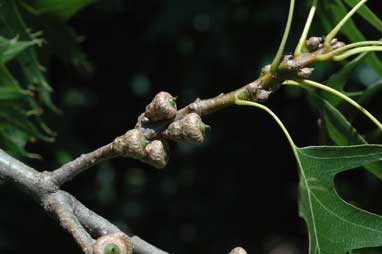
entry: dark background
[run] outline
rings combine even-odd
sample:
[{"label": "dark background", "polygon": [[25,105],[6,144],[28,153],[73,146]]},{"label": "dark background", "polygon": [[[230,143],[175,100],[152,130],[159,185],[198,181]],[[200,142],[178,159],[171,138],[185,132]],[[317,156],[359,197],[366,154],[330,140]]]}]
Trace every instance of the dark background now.
[{"label": "dark background", "polygon": [[[165,90],[177,96],[179,106],[186,105],[198,97],[207,98],[233,90],[254,80],[259,74],[261,67],[270,62],[277,49],[285,24],[289,1],[193,0],[134,1],[111,0],[99,2],[84,10],[69,22],[85,39],[82,46],[94,66],[94,75],[90,77],[67,68],[57,60],[50,63],[50,81],[55,90],[54,99],[65,114],[49,116],[50,127],[59,133],[55,144],[38,143],[30,145],[30,149],[43,155],[44,161],[28,161],[39,170],[51,170],[80,154],[104,145],[134,126],[137,117],[158,91]],[[297,172],[294,157],[285,137],[273,120],[263,112],[253,108],[233,107],[204,118],[205,122],[213,127],[207,136],[206,143],[200,146],[171,144],[171,160],[166,170],[156,170],[139,162],[128,159],[116,159],[89,170],[63,187],[86,205],[128,232],[132,232],[170,253],[228,253],[234,246],[242,246],[250,253],[268,253],[273,254],[306,253],[308,239],[303,221],[297,217]],[[0,187],[1,204],[0,211],[0,253],[81,253],[75,242],[28,197],[7,185]],[[299,146],[318,144],[317,114],[307,101],[304,92],[291,88],[284,88],[271,97],[267,103],[282,119]],[[356,188],[359,193],[346,199],[359,200],[368,197],[365,207],[380,212],[375,204],[380,189],[370,175],[356,173],[346,185],[348,189]],[[296,13],[289,42],[291,46],[296,44],[308,11],[307,5],[298,1]],[[331,72],[327,65],[317,68],[317,80],[324,80]],[[382,4],[378,1],[370,1],[368,5],[381,15]],[[367,70],[364,65],[354,76],[354,83],[362,85],[361,72]],[[312,29],[319,35],[324,34],[318,16]],[[369,39],[377,39],[380,35],[364,26]]]}]

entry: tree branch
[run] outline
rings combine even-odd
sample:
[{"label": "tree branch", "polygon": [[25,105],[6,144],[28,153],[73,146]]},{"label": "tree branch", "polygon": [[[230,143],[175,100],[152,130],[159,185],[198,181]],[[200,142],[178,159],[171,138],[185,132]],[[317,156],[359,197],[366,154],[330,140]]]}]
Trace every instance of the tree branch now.
[{"label": "tree branch", "polygon": [[85,254],[92,254],[94,241],[87,231],[82,226],[73,212],[73,204],[66,197],[62,192],[58,192],[49,196],[47,200],[47,206],[52,213],[55,214],[59,221],[61,226],[69,233],[70,233],[79,245]]},{"label": "tree branch", "polygon": [[108,144],[94,151],[87,154],[83,154],[79,157],[74,160],[67,163],[62,166],[56,170],[52,172],[50,176],[52,181],[58,186],[60,186],[66,182],[72,179],[79,174],[85,170],[95,165],[104,160],[110,159],[117,156],[117,155],[113,149],[111,144]]},{"label": "tree branch", "polygon": [[[12,157],[0,149],[0,180],[13,184],[35,199],[43,208],[46,212],[59,221],[61,226],[69,233],[70,233],[82,249],[85,254],[93,254],[93,245],[98,237],[120,232],[122,231],[113,224],[104,218],[89,209],[80,202],[73,196],[67,192],[60,190],[58,186],[53,182],[51,176],[45,172],[39,172]],[[148,243],[136,236],[129,238],[133,245],[134,253],[141,254],[165,254],[167,253]]]},{"label": "tree branch", "polygon": [[[202,100],[198,99],[176,112],[176,106],[169,111],[172,115],[161,120],[149,118],[148,109],[159,110],[156,106],[147,107],[145,112],[140,116],[134,129],[119,137],[109,144],[87,154],[82,155],[76,159],[51,172],[39,172],[10,156],[0,149],[0,181],[12,183],[34,198],[46,211],[57,219],[65,230],[71,234],[85,254],[96,254],[95,246],[100,246],[114,239],[120,243],[126,241],[126,251],[130,254],[132,248],[137,254],[168,254],[136,236],[129,238],[110,222],[89,209],[69,193],[60,190],[61,185],[70,180],[85,170],[104,160],[120,156],[125,156],[140,160],[159,168],[166,165],[168,156],[162,140],[170,137],[164,131],[173,126],[174,132],[183,135],[191,135],[191,138],[199,137],[201,129],[206,127],[201,121],[200,117],[233,105],[237,99],[255,102],[263,102],[267,100],[270,94],[276,91],[286,79],[308,78],[314,69],[306,67],[318,60],[318,56],[325,54],[345,45],[341,42],[334,40],[329,47],[323,47],[319,45],[309,53],[300,54],[296,57],[286,55],[278,66],[276,73],[270,73],[270,64],[264,67],[260,75],[255,81],[229,93],[220,95],[214,98]],[[195,127],[200,132],[196,133],[181,129],[180,122],[186,124],[188,128]],[[171,104],[167,97],[165,100],[159,100],[160,103]],[[174,140],[182,143],[193,139]],[[198,142],[204,138],[196,139]],[[165,92],[164,96],[170,96]],[[185,117],[192,115],[190,119]]]}]

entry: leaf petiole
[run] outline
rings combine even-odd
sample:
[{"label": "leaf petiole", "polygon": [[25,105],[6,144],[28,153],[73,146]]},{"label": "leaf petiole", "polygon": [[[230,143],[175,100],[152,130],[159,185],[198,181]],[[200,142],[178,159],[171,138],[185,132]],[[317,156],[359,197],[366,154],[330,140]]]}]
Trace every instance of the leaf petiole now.
[{"label": "leaf petiole", "polygon": [[333,57],[347,51],[347,50],[361,47],[368,46],[382,46],[382,41],[364,41],[362,42],[358,42],[349,44],[325,54],[316,56],[315,60],[316,59],[318,61],[325,61],[329,60]]},{"label": "leaf petiole", "polygon": [[317,0],[314,0],[308,16],[307,20],[305,24],[304,29],[298,43],[294,52],[294,55],[295,57],[299,55],[304,47],[312,22],[316,12],[317,6]]},{"label": "leaf petiole", "polygon": [[356,108],[372,121],[375,125],[377,125],[380,130],[382,130],[382,126],[381,122],[377,119],[367,110],[355,101],[349,97],[342,93],[334,89],[320,83],[309,80],[302,80],[296,81],[292,80],[288,80],[283,82],[283,85],[289,85],[303,87],[314,87],[330,93],[335,95],[343,99]]},{"label": "leaf petiole", "polygon": [[235,104],[241,106],[250,106],[258,108],[263,110],[273,117],[272,118],[276,121],[276,122],[282,130],[285,135],[295,154],[297,159],[297,157],[296,146],[290,134],[285,126],[275,113],[269,108],[262,104],[250,101],[242,100],[241,100],[237,98],[235,100]]},{"label": "leaf petiole", "polygon": [[353,15],[361,8],[363,4],[364,4],[369,0],[362,0],[356,5],[355,5],[351,11],[347,13],[347,15],[331,30],[325,38],[324,44],[325,46],[329,46],[329,45],[332,40],[337,34],[340,30]]},{"label": "leaf petiole", "polygon": [[333,59],[335,61],[342,61],[354,55],[359,54],[366,52],[371,52],[382,51],[382,46],[368,46],[364,47],[360,47],[349,50],[344,53],[340,55],[333,56],[332,60]]},{"label": "leaf petiole", "polygon": [[285,28],[281,43],[275,57],[274,58],[271,65],[271,72],[272,74],[275,73],[281,61],[282,55],[284,51],[285,47],[289,34],[293,18],[294,8],[295,4],[295,0],[290,0],[290,5],[287,23]]}]

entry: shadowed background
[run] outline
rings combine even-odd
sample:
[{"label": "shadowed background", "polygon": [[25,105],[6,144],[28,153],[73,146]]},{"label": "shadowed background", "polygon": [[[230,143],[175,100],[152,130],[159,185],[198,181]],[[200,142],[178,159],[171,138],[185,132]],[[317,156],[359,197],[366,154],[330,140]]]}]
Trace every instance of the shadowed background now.
[{"label": "shadowed background", "polygon": [[[198,97],[207,98],[231,91],[254,80],[258,76],[262,66],[270,62],[277,49],[285,24],[289,1],[203,0],[188,1],[184,0],[142,1],[109,0],[98,2],[85,9],[70,21],[75,30],[86,39],[81,45],[94,67],[94,75],[76,73],[55,59],[50,64],[49,78],[54,89],[54,99],[63,111],[62,115],[48,114],[50,127],[58,133],[56,143],[32,143],[28,149],[44,156],[43,161],[24,160],[40,170],[51,170],[83,153],[93,150],[107,143],[134,126],[137,117],[158,91],[165,90],[178,97],[178,107],[188,104]],[[139,162],[128,159],[118,159],[103,163],[78,177],[63,187],[86,205],[128,232],[132,232],[170,253],[228,253],[234,246],[242,246],[250,253],[291,254],[307,252],[307,236],[303,221],[297,217],[297,172],[294,157],[285,137],[272,119],[258,109],[233,107],[203,118],[213,128],[207,135],[206,143],[200,146],[171,144],[171,160],[166,170],[156,170]],[[81,253],[74,241],[29,198],[12,187],[7,185],[0,187],[1,204],[0,215],[0,253],[10,254],[23,253]],[[317,122],[318,115],[305,99],[305,92],[292,88],[284,88],[272,96],[267,103],[282,119],[299,146],[314,145],[319,143]],[[363,207],[381,213],[381,206],[375,202],[382,188],[372,176],[362,172],[354,172],[342,182],[343,196]],[[308,11],[307,5],[298,3],[289,43],[291,47],[297,42]],[[353,90],[378,77],[364,65],[358,68],[354,75]],[[316,68],[315,79],[324,80],[336,65],[324,65]],[[365,24],[363,32],[371,39],[377,39],[381,36]],[[379,1],[369,1],[369,6],[381,15],[382,5]],[[324,34],[317,16],[313,29],[316,35]]]}]

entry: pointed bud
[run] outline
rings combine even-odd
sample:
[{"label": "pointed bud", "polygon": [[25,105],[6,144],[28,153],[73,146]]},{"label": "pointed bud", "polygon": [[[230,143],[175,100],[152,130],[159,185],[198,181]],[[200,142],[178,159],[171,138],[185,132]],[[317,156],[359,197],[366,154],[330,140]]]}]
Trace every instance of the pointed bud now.
[{"label": "pointed bud", "polygon": [[145,155],[145,151],[144,149],[147,144],[147,141],[139,129],[133,129],[128,131],[123,135],[119,137],[118,137],[113,141],[112,146],[115,151],[122,156],[137,159],[143,158]]},{"label": "pointed bud", "polygon": [[170,124],[166,130],[162,133],[164,137],[174,141],[187,143],[194,144],[200,144],[204,142],[204,131],[209,127],[203,123],[199,115],[195,113],[190,113],[185,116],[181,119]]},{"label": "pointed bud", "polygon": [[176,100],[172,95],[166,92],[161,92],[156,95],[151,103],[146,106],[145,113],[145,117],[147,117],[150,121],[154,121],[167,120],[172,118],[175,117],[177,111]]},{"label": "pointed bud", "polygon": [[145,148],[146,153],[146,157],[142,159],[145,163],[149,164],[156,168],[161,169],[165,167],[167,165],[169,157],[168,154],[168,145],[163,141],[157,140],[150,142]]}]

